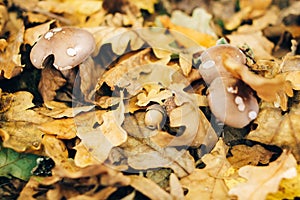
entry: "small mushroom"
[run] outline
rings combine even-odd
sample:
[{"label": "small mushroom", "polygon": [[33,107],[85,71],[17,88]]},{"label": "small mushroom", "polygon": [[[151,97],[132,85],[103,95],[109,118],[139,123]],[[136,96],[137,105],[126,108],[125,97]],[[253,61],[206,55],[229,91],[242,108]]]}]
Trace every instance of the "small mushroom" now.
[{"label": "small mushroom", "polygon": [[52,55],[54,56],[53,66],[60,71],[70,69],[78,65],[88,58],[95,48],[95,41],[93,35],[87,31],[83,29],[71,27],[59,27],[50,30],[40,37],[40,38],[33,47],[30,54],[30,59],[32,63],[35,67],[39,69],[44,68],[45,63],[48,57]]},{"label": "small mushroom", "polygon": [[147,127],[152,130],[156,129],[160,130],[161,128],[161,127],[165,121],[166,116],[165,109],[161,106],[157,104],[153,104],[147,108],[144,121],[145,121],[146,128]]},{"label": "small mushroom", "polygon": [[209,91],[208,98],[209,105],[212,112],[216,117],[219,120],[223,122],[227,125],[237,128],[242,128],[247,125],[256,118],[259,110],[258,102],[254,96],[251,88],[240,80],[235,78],[227,77],[217,77],[211,84],[208,90]]},{"label": "small mushroom", "polygon": [[231,73],[227,71],[225,67],[223,65],[223,58],[225,54],[230,57],[243,64],[247,63],[246,62],[246,58],[244,54],[237,48],[231,45],[227,44],[220,44],[222,45],[217,45],[210,48],[209,48],[202,53],[200,57],[201,63],[199,67],[199,71],[204,80],[207,84],[209,84],[215,79],[218,77],[232,77]]}]

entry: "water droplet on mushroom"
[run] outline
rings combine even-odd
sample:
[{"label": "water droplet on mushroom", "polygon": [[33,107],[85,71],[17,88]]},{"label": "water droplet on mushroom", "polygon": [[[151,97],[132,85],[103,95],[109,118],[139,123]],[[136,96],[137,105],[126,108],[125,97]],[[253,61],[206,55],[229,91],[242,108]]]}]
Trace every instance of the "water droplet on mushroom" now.
[{"label": "water droplet on mushroom", "polygon": [[45,39],[50,40],[51,38],[52,36],[53,38],[54,33],[50,31],[46,33],[44,37]]},{"label": "water droplet on mushroom", "polygon": [[240,104],[244,104],[243,100],[240,96],[236,96],[235,101],[235,102],[238,106]]},{"label": "water droplet on mushroom", "polygon": [[72,56],[70,57],[76,56],[77,52],[76,49],[72,48],[68,48],[67,51],[67,55]]},{"label": "water droplet on mushroom", "polygon": [[227,87],[227,90],[229,93],[236,94],[238,93],[238,89],[237,87],[233,88],[231,85],[231,87]]},{"label": "water droplet on mushroom", "polygon": [[238,110],[242,112],[243,111],[245,110],[245,104],[243,103],[238,105]]},{"label": "water droplet on mushroom", "polygon": [[59,32],[63,29],[61,27],[58,27],[51,30],[54,32]]},{"label": "water droplet on mushroom", "polygon": [[206,61],[206,62],[202,64],[202,68],[207,69],[211,68],[211,67],[215,66],[215,61],[211,60],[210,60]]},{"label": "water droplet on mushroom", "polygon": [[257,113],[255,111],[251,111],[248,113],[248,117],[252,120],[256,118],[257,117]]}]

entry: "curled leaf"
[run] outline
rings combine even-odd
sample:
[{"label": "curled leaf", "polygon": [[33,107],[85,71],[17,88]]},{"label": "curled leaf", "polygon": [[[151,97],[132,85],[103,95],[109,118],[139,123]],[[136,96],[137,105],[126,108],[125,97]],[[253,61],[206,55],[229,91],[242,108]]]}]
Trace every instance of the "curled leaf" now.
[{"label": "curled leaf", "polygon": [[247,179],[247,183],[241,183],[235,187],[230,189],[229,194],[236,195],[240,198],[238,199],[261,200],[265,199],[268,193],[272,193],[277,191],[280,181],[284,178],[294,178],[297,174],[296,165],[296,161],[292,154],[291,154],[286,151],[284,151],[280,157],[275,161],[268,166],[245,166],[239,169],[239,175]]},{"label": "curled leaf", "polygon": [[257,75],[250,71],[248,69],[245,65],[239,63],[229,57],[225,57],[223,61],[224,66],[227,70],[231,72],[233,76],[244,81],[247,84],[254,90],[256,91],[258,96],[262,99],[269,102],[273,102],[279,104],[283,110],[287,110],[287,97],[293,96],[293,92],[292,87],[290,82],[286,80],[286,74],[279,74],[271,79],[265,78],[261,76]]}]

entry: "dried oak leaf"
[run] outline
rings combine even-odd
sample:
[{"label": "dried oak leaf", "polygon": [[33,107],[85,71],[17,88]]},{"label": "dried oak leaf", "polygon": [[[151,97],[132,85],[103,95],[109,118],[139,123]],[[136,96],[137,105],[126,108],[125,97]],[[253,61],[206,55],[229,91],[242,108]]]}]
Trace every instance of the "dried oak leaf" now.
[{"label": "dried oak leaf", "polygon": [[[82,143],[91,155],[100,163],[104,162],[107,158],[110,152],[113,147],[118,146],[126,142],[127,138],[127,133],[121,126],[124,120],[124,115],[125,107],[123,101],[123,96],[121,99],[118,108],[115,110],[105,112],[105,111],[101,112],[98,117],[96,114],[98,113],[90,113],[88,116],[81,118],[78,117],[75,121],[77,125],[77,135],[81,140]],[[78,160],[78,164],[83,162]],[[96,127],[94,126],[100,124],[100,126]],[[85,151],[81,153],[86,153]]]},{"label": "dried oak leaf", "polygon": [[297,165],[297,176],[293,177],[295,178],[286,179],[282,179],[279,186],[278,191],[275,193],[271,193],[265,198],[269,200],[286,199],[293,199],[300,196],[300,165]]},{"label": "dried oak leaf", "polygon": [[261,146],[259,145],[255,145],[251,147],[244,145],[236,145],[230,150],[232,154],[232,157],[229,157],[228,160],[231,164],[234,167],[239,168],[246,165],[254,165],[254,166],[260,163],[263,164],[268,164],[273,154],[273,153],[267,150]]},{"label": "dried oak leaf", "polygon": [[49,30],[56,25],[56,21],[54,20],[52,20],[48,22],[31,28],[26,29],[24,35],[24,43],[32,46],[37,42],[39,38]]},{"label": "dried oak leaf", "polygon": [[144,170],[154,168],[159,168],[164,167],[171,168],[178,177],[183,177],[187,175],[193,171],[195,167],[194,164],[194,160],[192,156],[184,149],[180,151],[172,147],[162,148],[157,147],[154,143],[146,145],[140,142],[137,147],[135,146],[131,149],[127,148],[124,150],[128,152],[128,165],[135,169],[140,170]]},{"label": "dried oak leaf", "polygon": [[161,188],[151,180],[141,176],[132,175],[128,177],[131,179],[130,184],[131,186],[151,199],[156,200],[172,200],[173,198],[171,195]]},{"label": "dried oak leaf", "polygon": [[69,107],[66,103],[54,101],[47,101],[49,102],[44,102],[44,107],[37,108],[34,110],[40,114],[56,119],[65,118],[70,118],[74,117],[83,112],[87,112],[94,109],[96,107],[94,106],[87,106]]},{"label": "dried oak leaf", "polygon": [[[75,25],[83,27],[86,26],[86,21],[89,16],[102,10],[102,3],[99,1],[94,1],[90,0],[82,2],[80,1],[67,0],[62,2],[63,1],[51,1],[48,0],[44,1],[40,1],[38,2],[34,11],[42,12],[43,14],[50,15],[50,17],[52,13],[52,19],[55,14],[63,16],[64,20],[61,21],[68,24],[66,25]],[[57,19],[61,19],[61,16],[60,18]]]},{"label": "dried oak leaf", "polygon": [[227,56],[224,56],[224,66],[227,70],[231,72],[233,76],[244,81],[247,84],[254,90],[255,90],[258,96],[262,99],[269,102],[273,102],[278,105],[282,107],[283,110],[287,110],[287,98],[293,96],[292,83],[286,79],[287,74],[285,73],[279,74],[274,77],[270,79],[257,75],[250,71],[246,66],[235,61]]},{"label": "dried oak leaf", "polygon": [[274,59],[272,55],[271,54],[274,47],[274,44],[271,42],[265,37],[263,35],[261,31],[256,31],[258,32],[250,33],[241,33],[237,32],[226,36],[230,41],[230,45],[231,44],[235,46],[241,46],[245,44],[247,44],[253,51],[255,58],[259,60],[260,59],[265,59],[270,60]]},{"label": "dried oak leaf", "polygon": [[184,200],[184,192],[180,182],[177,176],[173,173],[170,176],[170,184],[169,182],[170,188],[170,193],[172,196],[174,200]]},{"label": "dried oak leaf", "polygon": [[[175,38],[180,37],[176,40],[182,45],[185,46],[192,43],[197,44],[204,47],[210,47],[216,44],[216,40],[214,36],[211,35],[206,33],[200,32],[191,28],[182,26],[172,23],[172,22],[168,16],[160,16],[159,19],[163,26],[166,28],[170,29],[171,33]],[[184,42],[189,41],[188,44]]]},{"label": "dried oak leaf", "polygon": [[53,67],[49,66],[48,66],[41,70],[41,78],[38,87],[38,89],[43,98],[44,102],[51,101],[55,98],[56,94],[56,90],[57,90],[67,83],[66,79],[64,78],[63,77],[61,73]]},{"label": "dried oak leaf", "polygon": [[166,90],[160,85],[159,85],[156,83],[152,84],[147,84],[142,87],[145,89],[145,92],[141,93],[137,95],[138,102],[136,104],[139,106],[145,106],[149,104],[151,102],[156,102],[162,105],[163,103],[162,101],[172,96],[172,91],[166,89]]},{"label": "dried oak leaf", "polygon": [[45,133],[50,135],[54,135],[58,138],[63,139],[71,139],[75,137],[76,137],[77,128],[75,122],[73,118],[68,118],[66,119],[56,119],[56,120],[40,124],[38,127],[41,131]]},{"label": "dried oak leaf", "polygon": [[0,68],[1,76],[7,79],[9,79],[17,75],[22,72],[23,65],[21,64],[21,60],[20,47],[23,42],[24,28],[23,22],[22,20],[17,18],[17,14],[15,13],[10,13],[9,15],[9,19],[3,31],[9,33],[9,38],[5,41],[7,42],[7,46],[0,52]]},{"label": "dried oak leaf", "polygon": [[200,198],[204,200],[217,199],[230,199],[228,193],[228,189],[226,185],[224,179],[228,177],[226,174],[231,165],[226,159],[227,149],[228,149],[223,141],[219,140],[214,149],[210,153],[203,156],[202,159],[205,164],[206,164],[205,168],[201,169],[196,169],[189,175],[181,179],[180,182],[183,188],[187,188],[188,192],[184,199],[191,199],[191,200]]},{"label": "dried oak leaf", "polygon": [[151,137],[151,140],[157,144],[162,147],[173,146],[179,146],[186,145],[195,147],[199,147],[201,144],[205,144],[209,152],[212,149],[216,143],[218,139],[217,135],[213,129],[210,123],[202,112],[195,105],[197,104],[189,103],[185,103],[180,106],[171,110],[169,114],[170,122],[170,127],[184,127],[184,132],[175,136],[170,134],[166,132],[161,131]]},{"label": "dried oak leaf", "polygon": [[104,74],[99,81],[97,87],[98,91],[105,82],[113,91],[117,87],[121,88],[125,88],[129,94],[134,96],[141,92],[144,85],[151,83],[159,83],[165,87],[167,87],[171,84],[172,80],[172,75],[178,71],[178,68],[174,68],[173,66],[167,66],[165,60],[161,60],[151,61],[149,53],[150,49],[146,49],[136,53],[127,59],[123,60],[105,73]]},{"label": "dried oak leaf", "polygon": [[249,139],[267,144],[275,145],[291,149],[295,157],[299,162],[300,158],[300,150],[299,146],[300,142],[300,138],[299,134],[297,134],[300,130],[299,122],[300,118],[299,112],[300,112],[298,107],[294,108],[288,113],[282,115],[281,110],[273,107],[266,106],[261,109],[255,122],[259,126],[255,130],[251,131],[247,137]]},{"label": "dried oak leaf", "polygon": [[[0,134],[2,138],[4,146],[11,148],[19,152],[22,152],[28,150],[35,150],[39,149],[42,137],[44,133],[38,129],[39,124],[47,122],[52,121],[52,119],[48,117],[39,114],[30,108],[36,106],[32,103],[33,97],[32,93],[20,91],[13,94],[11,94],[11,102],[9,106],[6,111],[0,114],[1,124]],[[2,106],[6,102],[1,102]],[[5,98],[1,98],[1,100],[5,100]]]},{"label": "dried oak leaf", "polygon": [[297,165],[296,161],[292,154],[284,151],[280,157],[275,161],[269,164],[269,166],[245,166],[239,169],[239,175],[247,179],[247,182],[239,184],[233,188],[230,189],[229,194],[238,196],[239,199],[260,200],[265,199],[268,193],[273,193],[277,191],[281,180],[284,178],[294,178],[297,174],[296,165]]}]

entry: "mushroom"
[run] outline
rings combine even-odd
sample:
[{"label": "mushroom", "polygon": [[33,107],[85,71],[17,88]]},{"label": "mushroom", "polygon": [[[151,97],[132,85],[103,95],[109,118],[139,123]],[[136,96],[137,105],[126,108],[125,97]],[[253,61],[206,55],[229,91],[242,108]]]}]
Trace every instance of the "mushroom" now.
[{"label": "mushroom", "polygon": [[70,69],[78,65],[88,58],[95,48],[95,41],[93,35],[87,31],[83,29],[71,27],[59,27],[50,30],[40,37],[40,38],[33,47],[30,53],[30,59],[32,63],[36,68],[40,69],[45,67],[45,63],[48,57],[52,55],[54,56],[53,66],[60,71]]},{"label": "mushroom", "polygon": [[246,57],[238,48],[228,44],[222,44],[209,48],[202,53],[200,57],[201,63],[199,67],[199,71],[204,80],[208,85],[208,102],[211,110],[217,119],[230,126],[237,128],[242,128],[248,124],[257,117],[259,108],[257,100],[251,87],[250,87],[241,80],[236,77],[232,72],[227,70],[226,66],[224,66],[224,59],[229,57],[244,68],[248,70],[246,65]]},{"label": "mushroom", "polygon": [[220,77],[232,77],[231,73],[228,71],[226,69],[223,65],[223,59],[224,55],[225,55],[234,59],[238,62],[245,64],[246,62],[246,56],[237,48],[231,45],[227,44],[222,44],[209,48],[202,53],[200,57],[201,63],[199,67],[199,71],[204,80],[207,84],[210,84],[215,78]]},{"label": "mushroom", "polygon": [[164,108],[161,106],[157,104],[152,104],[154,105],[149,106],[146,111],[144,122],[145,122],[146,127],[152,130],[156,129],[160,130],[162,125],[165,121],[166,116],[166,112]]},{"label": "mushroom", "polygon": [[240,80],[235,78],[227,77],[217,77],[211,84],[208,90],[209,91],[208,98],[209,105],[212,112],[216,117],[219,120],[223,122],[227,125],[237,128],[242,128],[247,125],[256,118],[259,110],[259,106],[251,88]]}]

